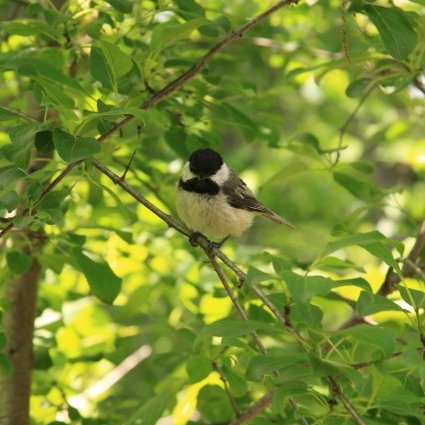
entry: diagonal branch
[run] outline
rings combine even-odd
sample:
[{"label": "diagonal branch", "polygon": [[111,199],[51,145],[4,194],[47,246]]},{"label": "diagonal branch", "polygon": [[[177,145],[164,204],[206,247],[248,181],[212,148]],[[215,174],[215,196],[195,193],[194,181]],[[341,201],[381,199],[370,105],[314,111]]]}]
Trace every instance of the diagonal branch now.
[{"label": "diagonal branch", "polygon": [[259,400],[232,422],[230,425],[242,425],[248,422],[257,416],[267,408],[272,402],[274,393],[271,391],[269,391]]},{"label": "diagonal branch", "polygon": [[[214,253],[212,253],[209,247],[203,247],[204,251],[208,257],[209,261],[220,280],[228,295],[239,314],[243,320],[249,320],[247,315],[245,311],[239,301],[236,297],[225,276],[221,268],[216,261]],[[255,342],[259,350],[263,354],[267,354],[267,351],[258,335],[255,331],[251,331],[251,335]]]},{"label": "diagonal branch", "polygon": [[[419,226],[415,242],[412,248],[407,257],[404,265],[401,272],[401,276],[407,277],[411,276],[415,274],[415,267],[412,267],[412,264],[415,264],[422,250],[425,246],[425,218],[423,218]],[[394,272],[392,268],[389,268],[384,281],[382,285],[378,290],[378,294],[383,296],[387,296],[395,290],[397,285],[400,281],[400,277],[396,274]]]},{"label": "diagonal branch", "polygon": [[327,380],[331,390],[335,396],[339,399],[346,409],[350,414],[355,423],[359,425],[366,425],[366,423],[351,403],[346,397],[339,387],[335,379],[329,376]]},{"label": "diagonal branch", "polygon": [[[226,266],[230,268],[241,281],[245,281],[247,275],[219,249],[211,245],[210,241],[202,235],[198,235],[195,243],[203,249],[233,304],[243,320],[248,320],[246,313],[239,301],[236,297],[222,269],[217,262],[215,256],[221,259]],[[98,170],[109,178],[140,203],[167,223],[169,227],[173,228],[187,237],[191,237],[192,233],[141,195],[126,182],[96,159],[91,162]],[[302,339],[298,332],[286,323],[286,321],[278,309],[264,293],[257,287],[253,284],[253,291],[275,315],[279,321],[295,335],[305,350],[307,349],[302,343]],[[263,410],[271,403],[273,393],[267,393],[262,399],[240,416],[234,424],[242,424],[248,421]],[[257,333],[254,330],[251,334],[260,352],[265,355],[267,351]],[[297,410],[297,405],[291,397],[289,401],[293,408]],[[307,420],[303,416],[299,421],[304,425],[308,425]]]}]

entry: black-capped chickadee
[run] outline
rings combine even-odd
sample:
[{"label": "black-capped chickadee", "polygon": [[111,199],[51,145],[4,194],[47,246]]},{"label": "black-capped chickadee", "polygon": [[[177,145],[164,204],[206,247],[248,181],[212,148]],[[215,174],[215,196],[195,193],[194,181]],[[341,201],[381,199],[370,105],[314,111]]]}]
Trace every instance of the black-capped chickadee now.
[{"label": "black-capped chickadee", "polygon": [[212,149],[198,149],[191,154],[188,162],[184,165],[177,189],[176,204],[178,214],[187,227],[194,231],[199,232],[209,237],[221,240],[233,236],[239,235],[251,226],[255,215],[261,215],[279,224],[283,224],[293,227],[290,223],[269,209],[256,199],[253,193],[239,177],[236,172],[228,167],[223,161],[221,155]]}]

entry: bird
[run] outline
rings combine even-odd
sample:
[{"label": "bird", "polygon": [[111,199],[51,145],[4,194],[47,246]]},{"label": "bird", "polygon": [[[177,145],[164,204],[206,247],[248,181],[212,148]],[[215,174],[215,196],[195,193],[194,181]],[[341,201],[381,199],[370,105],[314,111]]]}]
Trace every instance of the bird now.
[{"label": "bird", "polygon": [[227,165],[220,154],[211,148],[204,148],[193,151],[188,160],[184,165],[179,179],[177,183],[176,202],[176,209],[179,216],[186,226],[196,234],[201,233],[209,238],[219,240],[221,244],[230,237],[239,236],[251,226],[256,215],[265,217],[278,224],[283,224],[293,228],[292,224],[268,208],[256,198],[254,194],[236,172]]}]

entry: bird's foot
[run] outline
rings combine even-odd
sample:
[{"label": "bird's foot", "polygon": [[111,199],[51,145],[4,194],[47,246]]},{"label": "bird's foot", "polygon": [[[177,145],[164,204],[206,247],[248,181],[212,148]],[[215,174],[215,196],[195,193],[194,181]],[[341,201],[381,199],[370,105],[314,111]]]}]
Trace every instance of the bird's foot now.
[{"label": "bird's foot", "polygon": [[190,244],[194,247],[198,246],[199,245],[198,238],[203,236],[202,235],[200,232],[194,232],[190,235],[189,240]]},{"label": "bird's foot", "polygon": [[225,237],[225,238],[218,242],[214,242],[210,241],[207,247],[208,252],[212,254],[214,254],[216,250],[217,250],[221,249],[222,245],[230,238],[230,235],[229,235]]}]

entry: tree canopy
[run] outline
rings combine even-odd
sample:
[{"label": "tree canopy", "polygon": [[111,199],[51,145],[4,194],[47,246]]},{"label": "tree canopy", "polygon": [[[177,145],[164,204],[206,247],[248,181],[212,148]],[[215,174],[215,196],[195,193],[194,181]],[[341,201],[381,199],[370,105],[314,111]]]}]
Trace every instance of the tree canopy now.
[{"label": "tree canopy", "polygon": [[[116,424],[139,425],[229,424],[424,425],[425,285],[425,37],[424,0],[323,0],[243,0],[76,0],[0,1],[3,18],[0,27],[0,316],[0,425]],[[175,208],[175,187],[183,165],[192,151],[204,146],[218,150],[230,166],[237,170],[262,202],[297,226],[291,230],[257,217],[252,229],[217,249],[200,235],[195,247],[188,242],[192,232],[179,221]]]}]

